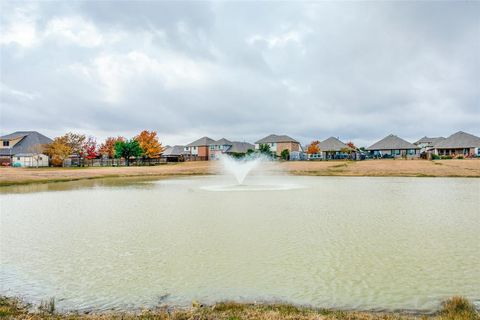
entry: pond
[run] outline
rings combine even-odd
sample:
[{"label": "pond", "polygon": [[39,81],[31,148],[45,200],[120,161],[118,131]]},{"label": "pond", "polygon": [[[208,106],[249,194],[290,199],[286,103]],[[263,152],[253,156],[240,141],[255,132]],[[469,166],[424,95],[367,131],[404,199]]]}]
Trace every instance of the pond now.
[{"label": "pond", "polygon": [[33,185],[0,188],[1,218],[1,294],[18,295],[32,302],[55,297],[60,310],[125,310],[161,304],[188,306],[194,300],[209,303],[222,300],[251,301],[280,301],[324,307],[355,309],[396,309],[433,310],[444,298],[462,294],[480,307],[480,179],[443,178],[300,177],[296,176],[262,177],[248,176],[244,185],[234,186],[228,177],[208,176],[157,180],[109,179]]}]

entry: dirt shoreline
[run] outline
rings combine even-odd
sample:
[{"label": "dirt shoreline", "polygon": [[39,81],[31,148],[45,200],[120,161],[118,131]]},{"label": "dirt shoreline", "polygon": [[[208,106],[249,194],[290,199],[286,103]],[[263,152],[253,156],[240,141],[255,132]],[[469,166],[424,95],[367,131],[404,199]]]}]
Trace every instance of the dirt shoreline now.
[{"label": "dirt shoreline", "polygon": [[[267,171],[297,175],[320,176],[399,177],[480,177],[480,159],[444,160],[429,161],[425,160],[398,160],[384,159],[386,160],[350,161],[323,161],[281,162],[264,165]],[[221,171],[220,164],[215,161],[199,161],[197,162],[190,162],[166,164],[156,166],[134,167],[95,167],[73,168],[18,168],[4,167],[0,168],[0,186],[70,181],[89,179],[125,177],[161,177],[217,174]]]},{"label": "dirt shoreline", "polygon": [[54,299],[44,301],[36,307],[24,302],[20,298],[0,296],[0,318],[16,319],[148,319],[183,320],[187,319],[206,320],[224,320],[255,319],[268,320],[283,319],[314,320],[409,320],[417,319],[428,320],[480,320],[479,314],[472,303],[463,297],[453,297],[443,302],[439,310],[429,313],[412,313],[405,311],[355,311],[318,308],[280,303],[250,303],[222,302],[211,305],[203,305],[194,301],[190,308],[172,308],[164,305],[153,309],[143,309],[136,312],[122,312],[114,311],[97,313],[93,312],[61,312],[57,312]]}]

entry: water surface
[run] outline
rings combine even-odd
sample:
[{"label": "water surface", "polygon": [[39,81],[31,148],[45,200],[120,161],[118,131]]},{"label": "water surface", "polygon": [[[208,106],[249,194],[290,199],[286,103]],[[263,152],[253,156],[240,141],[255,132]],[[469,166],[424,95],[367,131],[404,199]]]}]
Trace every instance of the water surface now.
[{"label": "water surface", "polygon": [[206,302],[230,299],[243,301],[276,300],[325,307],[368,309],[401,309],[432,310],[442,300],[453,295],[463,295],[480,305],[480,179],[441,178],[280,177],[274,178],[248,177],[244,183],[255,187],[235,187],[232,180],[216,177],[198,177],[161,180],[110,179],[1,188],[1,260],[0,281],[2,294],[20,295],[33,302],[55,296],[60,309],[128,309],[165,303],[172,305],[189,305],[193,299]]}]

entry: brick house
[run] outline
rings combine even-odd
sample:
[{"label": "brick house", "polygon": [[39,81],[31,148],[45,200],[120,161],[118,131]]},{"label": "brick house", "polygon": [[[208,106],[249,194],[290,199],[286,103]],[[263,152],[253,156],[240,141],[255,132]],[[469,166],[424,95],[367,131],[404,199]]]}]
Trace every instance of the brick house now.
[{"label": "brick house", "polygon": [[260,145],[266,144],[270,147],[270,151],[274,152],[278,156],[280,156],[282,151],[286,149],[289,150],[290,155],[293,152],[301,152],[302,150],[299,142],[296,140],[286,135],[278,135],[272,134],[255,142],[255,148],[256,150],[260,149]]}]

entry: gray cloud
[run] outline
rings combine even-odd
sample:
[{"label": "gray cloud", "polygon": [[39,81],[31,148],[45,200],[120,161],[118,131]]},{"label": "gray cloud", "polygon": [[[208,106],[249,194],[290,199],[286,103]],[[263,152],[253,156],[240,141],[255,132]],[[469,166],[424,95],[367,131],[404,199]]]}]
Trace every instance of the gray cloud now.
[{"label": "gray cloud", "polygon": [[0,41],[1,63],[1,134],[16,130],[38,130],[54,136],[72,129],[103,138],[109,135],[131,136],[143,129],[157,130],[165,143],[186,143],[202,135],[252,141],[270,133],[287,133],[306,143],[314,139],[323,139],[332,135],[364,145],[393,132],[410,140],[426,135],[448,135],[460,129],[480,136],[480,2],[295,3],[155,2],[1,2]]}]

